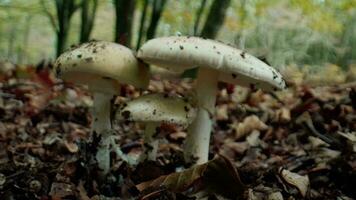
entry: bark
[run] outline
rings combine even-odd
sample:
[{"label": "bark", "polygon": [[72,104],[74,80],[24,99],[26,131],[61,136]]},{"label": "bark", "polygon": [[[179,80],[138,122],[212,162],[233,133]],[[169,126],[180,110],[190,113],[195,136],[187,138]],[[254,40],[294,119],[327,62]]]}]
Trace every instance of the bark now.
[{"label": "bark", "polygon": [[148,40],[154,38],[158,25],[160,19],[163,11],[165,7],[167,0],[154,0],[153,3],[153,9],[151,17],[150,24],[147,31],[146,38]]},{"label": "bark", "polygon": [[96,13],[98,4],[98,0],[82,0],[81,7],[81,23],[80,42],[83,43],[89,41],[90,37],[93,27]]},{"label": "bark", "polygon": [[201,33],[201,37],[210,38],[214,38],[217,36],[218,32],[223,24],[225,17],[227,8],[229,7],[231,0],[214,0],[210,9],[208,16]]},{"label": "bark", "polygon": [[64,51],[66,44],[67,41],[70,24],[71,19],[75,11],[78,9],[79,5],[73,0],[56,0],[56,6],[58,22],[57,40],[57,44],[56,55],[58,56]]},{"label": "bark", "polygon": [[136,49],[139,49],[142,41],[143,40],[143,36],[145,31],[144,28],[145,28],[145,24],[147,12],[148,4],[149,4],[149,0],[144,0],[144,5],[142,10],[142,14],[140,19],[140,23],[138,37],[137,42]]},{"label": "bark", "polygon": [[15,47],[15,42],[17,38],[18,29],[18,25],[16,24],[14,24],[10,29],[10,33],[8,39],[8,45],[7,58],[14,62],[16,60],[13,60],[14,49]]},{"label": "bark", "polygon": [[195,20],[194,24],[194,28],[193,33],[195,36],[198,35],[198,30],[200,23],[202,15],[203,12],[206,5],[207,0],[202,0],[199,8],[197,11]]},{"label": "bark", "polygon": [[23,40],[23,46],[20,51],[18,57],[18,63],[26,63],[24,59],[26,54],[26,50],[29,49],[28,46],[30,36],[31,28],[31,22],[33,18],[33,16],[31,15],[27,15],[25,21],[26,19],[25,23],[23,33],[24,31]]},{"label": "bark", "polygon": [[134,13],[136,2],[136,0],[114,0],[115,10],[116,14],[115,35],[115,42],[119,43],[128,47],[130,47],[131,42],[132,30],[132,26],[134,19]]},{"label": "bark", "polygon": [[[240,4],[241,4],[239,11],[240,15],[240,24],[242,24],[242,27],[244,27],[245,27],[245,25],[247,17],[247,13],[246,6],[247,0],[241,0]],[[239,38],[239,48],[241,49],[245,49],[245,47],[246,31],[242,28],[243,29],[239,30],[239,34],[238,32]]]},{"label": "bark", "polygon": [[56,10],[56,14],[55,16],[51,13],[49,11],[44,0],[41,0],[41,5],[42,3],[44,13],[47,15],[53,28],[56,33],[57,40],[56,43],[56,56],[58,56],[64,51],[66,44],[67,39],[68,37],[68,33],[70,26],[70,21],[75,11],[78,9],[79,5],[76,0],[56,0],[55,3]]}]

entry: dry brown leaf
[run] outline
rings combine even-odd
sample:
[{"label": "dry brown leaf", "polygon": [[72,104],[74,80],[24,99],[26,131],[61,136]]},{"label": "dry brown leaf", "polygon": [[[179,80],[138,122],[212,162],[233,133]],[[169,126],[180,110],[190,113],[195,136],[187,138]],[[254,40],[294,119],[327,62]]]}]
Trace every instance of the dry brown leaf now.
[{"label": "dry brown leaf", "polygon": [[184,192],[190,190],[193,194],[204,189],[209,192],[216,193],[225,197],[231,198],[235,198],[242,195],[245,188],[241,181],[237,172],[235,168],[229,160],[225,157],[220,155],[205,164],[199,165],[194,166],[184,171],[180,172],[173,173],[168,175],[162,176],[154,180],[142,183],[136,186],[138,190],[142,191],[153,188],[158,189],[166,188],[167,190],[175,192]]},{"label": "dry brown leaf", "polygon": [[83,181],[79,181],[79,183],[77,187],[77,189],[79,193],[79,199],[82,200],[90,200],[90,198],[88,196],[86,191],[84,187]]},{"label": "dry brown leaf", "polygon": [[169,134],[169,137],[174,140],[177,140],[186,138],[187,134],[187,133],[182,131],[179,131]]},{"label": "dry brown leaf", "polygon": [[319,148],[320,147],[326,147],[331,146],[319,138],[317,137],[312,136],[308,136],[308,139],[310,143],[312,148],[315,149]]},{"label": "dry brown leaf", "polygon": [[231,101],[235,103],[240,103],[245,102],[247,98],[249,93],[249,89],[245,87],[235,86],[233,93],[231,95]]},{"label": "dry brown leaf", "polygon": [[235,142],[229,139],[227,139],[224,143],[219,149],[219,154],[229,157],[235,157],[235,154],[240,155],[241,155],[247,150],[249,146],[247,142],[246,141],[242,142]]},{"label": "dry brown leaf", "polygon": [[51,199],[55,198],[60,199],[64,198],[68,196],[76,196],[76,189],[74,185],[72,184],[56,182],[52,183],[51,189],[49,193],[49,195],[53,198]]},{"label": "dry brown leaf", "polygon": [[258,130],[253,130],[251,134],[246,137],[246,140],[249,145],[253,147],[254,147],[258,146],[261,142],[260,137],[259,139],[260,133]]},{"label": "dry brown leaf", "polygon": [[270,200],[283,200],[283,196],[282,196],[281,192],[274,192],[270,194],[269,194],[267,199]]},{"label": "dry brown leaf", "polygon": [[284,68],[281,72],[285,80],[290,84],[297,85],[301,85],[299,84],[303,83],[304,77],[305,76],[303,72],[302,72],[298,66],[294,65],[289,65],[289,66]]},{"label": "dry brown leaf", "polygon": [[227,120],[229,118],[228,113],[228,105],[226,104],[222,104],[218,106],[217,105],[215,112],[216,120]]},{"label": "dry brown leaf", "polygon": [[303,176],[285,169],[282,169],[282,167],[279,171],[279,175],[282,179],[283,180],[290,185],[296,187],[299,191],[302,196],[305,197],[307,193],[309,186],[309,178],[307,175]]},{"label": "dry brown leaf", "polygon": [[291,118],[291,114],[290,109],[286,108],[287,107],[283,107],[279,109],[274,112],[274,116],[273,121],[275,122],[282,123],[286,123],[290,122]]},{"label": "dry brown leaf", "polygon": [[269,129],[268,128],[268,126],[263,122],[255,115],[252,115],[247,117],[242,121],[244,122],[238,123],[236,124],[235,122],[232,126],[232,127],[235,132],[235,139],[239,139],[244,137],[248,134],[255,130],[261,131]]},{"label": "dry brown leaf", "polygon": [[339,131],[337,133],[346,139],[347,139],[348,143],[350,143],[350,147],[351,145],[352,147],[353,152],[356,152],[356,131],[348,133],[344,133]]},{"label": "dry brown leaf", "polygon": [[69,152],[72,153],[77,153],[79,149],[78,145],[76,143],[66,140],[64,140],[64,145]]}]

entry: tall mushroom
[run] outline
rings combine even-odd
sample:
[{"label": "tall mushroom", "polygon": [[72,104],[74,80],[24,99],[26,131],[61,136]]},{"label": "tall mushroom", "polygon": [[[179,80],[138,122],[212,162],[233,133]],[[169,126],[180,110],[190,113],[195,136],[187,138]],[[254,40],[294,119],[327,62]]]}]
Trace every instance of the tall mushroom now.
[{"label": "tall mushroom", "polygon": [[139,63],[139,62],[133,54],[131,50],[121,45],[114,43],[102,41],[96,41],[83,44],[60,55],[55,64],[55,69],[56,75],[66,81],[88,86],[89,91],[93,93],[93,102],[92,116],[93,120],[92,127],[92,132],[98,134],[101,138],[96,157],[99,166],[104,176],[109,171],[110,165],[109,149],[110,143],[109,131],[111,128],[111,121],[110,117],[111,111],[111,100],[115,94],[119,94],[120,88],[120,83],[125,84],[130,84],[139,88],[147,88],[149,80],[147,67]]},{"label": "tall mushroom", "polygon": [[138,51],[137,57],[150,64],[178,71],[184,69],[199,67],[195,90],[198,104],[198,110],[197,117],[189,128],[186,143],[185,155],[186,159],[191,161],[195,158],[197,163],[205,163],[208,159],[209,142],[212,126],[211,116],[213,115],[214,111],[218,81],[241,85],[253,88],[259,88],[269,90],[275,90],[285,88],[285,82],[280,74],[275,69],[253,56],[233,47],[216,41],[195,37],[171,36],[173,37],[167,37],[152,39],[145,43]]},{"label": "tall mushroom", "polygon": [[168,96],[167,94],[156,94],[149,94],[141,96],[131,101],[123,103],[119,108],[114,118],[120,121],[130,121],[141,122],[145,124],[144,141],[144,146],[146,155],[140,158],[148,158],[148,160],[155,160],[158,148],[158,141],[153,138],[157,131],[157,127],[158,127],[163,123],[167,123],[181,126],[184,128],[188,126],[193,120],[196,114],[196,110],[188,100],[183,98],[177,97]]}]

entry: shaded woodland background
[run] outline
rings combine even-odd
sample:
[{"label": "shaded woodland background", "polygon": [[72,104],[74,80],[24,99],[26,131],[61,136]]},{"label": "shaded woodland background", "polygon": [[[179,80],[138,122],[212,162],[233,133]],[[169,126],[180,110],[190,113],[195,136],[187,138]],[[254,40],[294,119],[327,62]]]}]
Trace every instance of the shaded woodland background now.
[{"label": "shaded woodland background", "polygon": [[312,66],[313,71],[332,63],[345,70],[355,66],[356,52],[351,50],[356,48],[356,0],[292,0],[288,1],[280,0],[164,0],[11,0],[0,0],[0,59],[22,64],[37,63],[43,59],[53,59],[61,52],[70,46],[93,39],[115,41],[135,49],[146,40],[155,37],[180,34],[185,35],[196,35],[218,39],[250,52],[255,55],[265,57],[274,67],[281,68],[289,65],[304,66]]}]

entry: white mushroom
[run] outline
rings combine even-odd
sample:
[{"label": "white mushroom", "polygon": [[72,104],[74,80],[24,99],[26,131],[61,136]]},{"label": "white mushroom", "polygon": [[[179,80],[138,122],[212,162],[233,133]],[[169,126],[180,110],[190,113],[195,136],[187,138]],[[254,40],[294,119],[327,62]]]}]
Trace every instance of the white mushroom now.
[{"label": "white mushroom", "polygon": [[[153,136],[157,133],[157,129],[162,123],[166,123],[178,125],[184,128],[188,126],[193,120],[196,114],[196,110],[188,100],[183,98],[177,97],[168,96],[167,94],[148,94],[139,97],[131,101],[122,104],[119,108],[116,114],[115,119],[122,121],[132,121],[145,123],[144,143],[145,151],[149,160],[155,160],[158,148],[158,140],[154,141]],[[145,158],[145,156],[141,158]]]},{"label": "white mushroom", "polygon": [[121,45],[115,43],[100,41],[96,41],[83,44],[75,48],[65,52],[56,60],[55,67],[56,75],[66,81],[88,86],[89,91],[93,92],[94,102],[92,113],[93,120],[92,127],[92,132],[101,135],[101,139],[96,158],[100,168],[105,175],[110,169],[109,147],[110,143],[109,139],[109,135],[103,133],[109,133],[111,128],[110,112],[111,108],[111,100],[115,94],[119,94],[120,90],[120,83],[129,84],[141,88],[146,88],[149,82],[148,71],[147,67],[142,64],[136,59],[131,50]]},{"label": "white mushroom", "polygon": [[216,41],[194,37],[180,37],[174,36],[152,39],[145,43],[139,50],[137,56],[147,63],[177,71],[199,67],[196,85],[196,92],[199,110],[196,119],[189,128],[189,133],[186,142],[185,156],[187,160],[197,159],[197,163],[205,163],[208,159],[209,142],[212,125],[211,117],[214,111],[218,81],[222,81],[249,87],[270,90],[275,90],[285,88],[285,82],[280,74],[275,69],[253,56],[233,47]]}]

